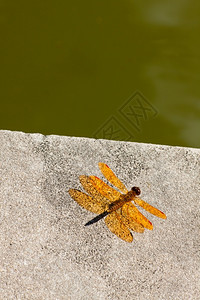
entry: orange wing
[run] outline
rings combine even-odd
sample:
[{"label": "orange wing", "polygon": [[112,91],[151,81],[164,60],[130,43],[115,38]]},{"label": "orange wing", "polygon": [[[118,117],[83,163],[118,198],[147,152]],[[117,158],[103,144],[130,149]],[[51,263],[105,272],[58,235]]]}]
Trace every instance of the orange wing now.
[{"label": "orange wing", "polygon": [[130,202],[125,204],[124,204],[122,208],[122,213],[129,222],[131,225],[132,220],[137,223],[142,225],[144,227],[150,230],[154,229],[153,228],[153,226],[151,222],[141,213],[140,212],[135,206],[132,202]]},{"label": "orange wing", "polygon": [[125,186],[114,173],[108,166],[107,164],[103,163],[98,163],[100,169],[102,173],[107,180],[121,191],[123,192],[121,193],[127,193],[128,191],[126,187]]},{"label": "orange wing", "polygon": [[108,199],[113,202],[118,199],[121,195],[121,193],[117,191],[108,185],[100,179],[98,177],[94,176],[89,176],[90,181],[97,191],[102,195]]},{"label": "orange wing", "polygon": [[88,195],[78,190],[74,189],[71,189],[68,191],[71,197],[81,206],[90,211],[94,213],[99,214],[103,213],[106,209],[106,204],[108,203],[103,202],[103,201],[96,198],[95,199]]},{"label": "orange wing", "polygon": [[110,201],[101,195],[94,186],[91,182],[89,176],[82,175],[78,177],[82,185],[85,190],[90,196],[76,189],[70,189],[69,192],[70,196],[81,206],[90,211],[94,213],[99,214],[103,213],[107,208],[108,203],[110,203]]},{"label": "orange wing", "polygon": [[[117,209],[119,210],[111,213],[105,218],[105,222],[110,231],[116,235],[120,238],[128,242],[132,242],[133,238],[133,237],[129,229],[139,233],[143,233],[144,231],[144,227],[150,230],[154,229],[152,224],[146,217],[142,215],[134,205],[132,202],[129,202],[124,204],[121,209]],[[121,211],[121,214],[118,212]]]},{"label": "orange wing", "polygon": [[156,216],[160,218],[166,219],[166,215],[162,212],[156,208],[147,203],[143,200],[137,197],[135,197],[134,202],[138,205],[145,209],[147,211]]},{"label": "orange wing", "polygon": [[132,242],[133,238],[133,237],[130,231],[126,225],[124,224],[123,220],[120,215],[116,212],[115,211],[111,213],[105,218],[105,222],[110,231],[116,235],[123,240],[124,240],[128,242]]},{"label": "orange wing", "polygon": [[129,206],[127,202],[125,205],[125,207],[121,208],[121,215],[122,221],[127,227],[133,231],[140,233],[143,233],[144,231],[144,227],[141,223],[140,225],[135,219],[134,220],[130,212],[129,211]]},{"label": "orange wing", "polygon": [[85,191],[91,196],[99,201],[99,202],[110,203],[110,201],[108,199],[101,195],[100,191],[99,193],[98,191],[92,183],[89,176],[82,175],[80,176],[79,177],[80,183],[81,183]]}]

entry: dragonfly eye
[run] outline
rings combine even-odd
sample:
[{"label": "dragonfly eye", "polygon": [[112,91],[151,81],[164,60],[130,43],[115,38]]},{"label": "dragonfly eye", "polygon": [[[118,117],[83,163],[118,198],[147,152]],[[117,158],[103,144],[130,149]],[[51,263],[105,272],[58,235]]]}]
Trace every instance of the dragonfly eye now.
[{"label": "dragonfly eye", "polygon": [[133,193],[134,191],[136,195],[140,195],[141,192],[139,187],[134,187],[136,186],[132,187],[131,191],[132,189]]}]

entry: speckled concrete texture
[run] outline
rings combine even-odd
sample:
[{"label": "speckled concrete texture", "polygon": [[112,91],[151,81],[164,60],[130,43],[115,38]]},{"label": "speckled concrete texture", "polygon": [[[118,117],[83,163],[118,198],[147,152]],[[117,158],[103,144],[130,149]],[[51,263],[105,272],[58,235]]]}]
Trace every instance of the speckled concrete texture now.
[{"label": "speckled concrete texture", "polygon": [[[44,136],[40,134],[25,134],[20,132],[0,131],[0,295],[0,299],[62,299],[89,300],[120,299],[141,300],[151,299],[194,300],[199,299],[200,291],[200,236],[199,232],[200,182],[200,150],[196,149],[127,142],[123,142],[59,136]],[[68,188],[77,188],[82,190],[79,180],[79,175],[95,175],[103,179],[98,166],[98,162],[106,162],[129,189],[134,185],[139,186],[142,192],[141,198],[166,213],[167,219],[163,220],[144,212],[154,225],[154,231],[145,230],[143,234],[133,233],[133,243],[124,242],[109,231],[103,219],[87,228],[83,225],[93,218],[94,214],[80,207],[68,194]]]}]

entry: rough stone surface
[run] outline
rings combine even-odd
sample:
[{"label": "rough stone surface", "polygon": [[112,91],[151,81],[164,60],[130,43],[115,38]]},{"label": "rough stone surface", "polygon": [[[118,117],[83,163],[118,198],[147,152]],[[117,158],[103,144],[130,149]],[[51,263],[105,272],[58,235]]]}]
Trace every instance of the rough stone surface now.
[{"label": "rough stone surface", "polygon": [[[140,299],[173,299],[199,299],[200,291],[199,211],[200,197],[200,150],[196,149],[137,143],[58,136],[44,136],[40,134],[25,134],[20,132],[0,131],[0,275],[0,299],[103,299]],[[133,243],[126,243],[110,232],[102,220],[86,228],[84,224],[96,215],[78,206],[68,193],[69,188],[82,189],[78,178],[81,174],[98,176],[103,179],[98,166],[98,162],[106,162],[130,190],[133,185],[139,186],[143,192],[141,198],[166,213],[168,220],[162,220],[144,212],[154,225],[154,231],[146,231],[142,234],[133,233],[134,239]]]}]

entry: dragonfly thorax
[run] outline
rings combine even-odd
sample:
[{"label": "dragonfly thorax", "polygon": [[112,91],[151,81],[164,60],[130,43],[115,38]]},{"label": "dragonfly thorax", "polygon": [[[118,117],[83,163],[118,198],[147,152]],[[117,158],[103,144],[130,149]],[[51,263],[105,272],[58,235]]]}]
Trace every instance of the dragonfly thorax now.
[{"label": "dragonfly thorax", "polygon": [[140,194],[140,189],[137,187],[132,188],[127,194],[125,194],[121,195],[119,199],[109,204],[108,207],[107,211],[110,212],[111,212],[115,211],[121,207],[126,203],[131,201],[134,200],[135,197]]}]

